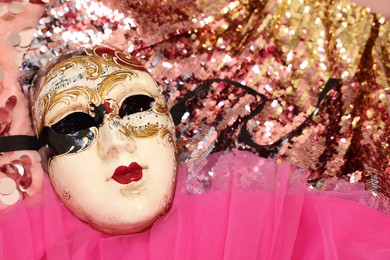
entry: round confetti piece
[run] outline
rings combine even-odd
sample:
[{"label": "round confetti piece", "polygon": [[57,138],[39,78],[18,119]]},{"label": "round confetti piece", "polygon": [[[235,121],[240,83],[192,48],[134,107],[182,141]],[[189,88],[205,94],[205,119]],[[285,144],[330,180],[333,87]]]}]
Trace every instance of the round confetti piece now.
[{"label": "round confetti piece", "polygon": [[12,3],[8,5],[8,9],[10,13],[17,15],[15,14],[19,14],[23,12],[25,8],[25,7],[22,3],[16,2],[12,2]]},{"label": "round confetti piece", "polygon": [[19,192],[20,191],[16,190],[15,191],[8,195],[6,195],[0,196],[0,201],[4,204],[8,206],[12,205],[19,201],[21,197]]},{"label": "round confetti piece", "polygon": [[31,27],[28,27],[19,32],[19,33],[21,40],[19,44],[20,47],[28,47],[31,43],[34,37],[34,33],[35,29]]},{"label": "round confetti piece", "polygon": [[20,44],[21,40],[21,38],[18,32],[11,32],[13,33],[9,34],[6,40],[8,44],[13,45],[11,46],[16,46]]},{"label": "round confetti piece", "polygon": [[4,20],[9,20],[13,18],[15,16],[12,13],[11,14],[8,8],[8,4],[4,3],[0,3],[0,18]]},{"label": "round confetti piece", "polygon": [[39,4],[48,4],[49,2],[49,0],[30,0],[30,3]]},{"label": "round confetti piece", "polygon": [[4,195],[8,195],[14,192],[16,188],[16,184],[14,180],[8,177],[2,177],[4,178],[0,178],[0,194]]}]

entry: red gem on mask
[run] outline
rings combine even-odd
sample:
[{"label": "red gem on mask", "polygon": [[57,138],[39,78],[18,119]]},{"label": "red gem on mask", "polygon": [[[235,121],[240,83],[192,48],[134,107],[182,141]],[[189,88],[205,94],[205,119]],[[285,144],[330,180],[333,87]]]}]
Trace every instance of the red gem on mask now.
[{"label": "red gem on mask", "polygon": [[114,101],[111,99],[106,99],[104,102],[105,109],[107,113],[107,114],[112,113],[114,109],[113,104]]}]

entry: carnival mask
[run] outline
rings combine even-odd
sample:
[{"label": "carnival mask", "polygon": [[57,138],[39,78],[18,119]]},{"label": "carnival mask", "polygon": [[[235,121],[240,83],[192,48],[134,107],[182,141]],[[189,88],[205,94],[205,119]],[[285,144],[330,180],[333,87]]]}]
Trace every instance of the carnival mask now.
[{"label": "carnival mask", "polygon": [[48,171],[53,188],[66,207],[75,215],[96,229],[109,234],[127,234],[140,231],[148,227],[160,216],[168,210],[174,195],[177,162],[175,158],[174,127],[165,99],[159,91],[155,81],[136,60],[127,54],[107,47],[99,47],[79,49],[62,55],[40,70],[34,81],[31,94],[32,115],[37,135],[46,144],[51,154],[48,163]]}]

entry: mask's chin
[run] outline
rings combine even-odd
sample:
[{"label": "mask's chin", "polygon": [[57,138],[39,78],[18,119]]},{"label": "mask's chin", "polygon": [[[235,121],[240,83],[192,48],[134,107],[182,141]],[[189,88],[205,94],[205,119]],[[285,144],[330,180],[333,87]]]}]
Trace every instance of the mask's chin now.
[{"label": "mask's chin", "polygon": [[[131,213],[119,216],[99,216],[87,214],[85,211],[81,210],[63,199],[62,200],[66,207],[80,220],[86,223],[96,230],[110,235],[126,235],[143,231],[152,225],[162,214],[156,212],[150,216],[146,216],[140,219],[133,219],[128,217]],[[164,206],[168,209],[171,205],[171,201]],[[60,196],[57,192],[61,199],[62,193]]]},{"label": "mask's chin", "polygon": [[[126,235],[141,232],[151,226],[157,219],[164,214],[154,214],[154,216],[150,218],[145,219],[135,222],[128,221],[128,220],[112,222],[100,221],[97,219],[92,217],[82,220],[90,225],[94,229],[107,234],[112,235]],[[171,202],[165,206],[168,208],[171,206]]]}]

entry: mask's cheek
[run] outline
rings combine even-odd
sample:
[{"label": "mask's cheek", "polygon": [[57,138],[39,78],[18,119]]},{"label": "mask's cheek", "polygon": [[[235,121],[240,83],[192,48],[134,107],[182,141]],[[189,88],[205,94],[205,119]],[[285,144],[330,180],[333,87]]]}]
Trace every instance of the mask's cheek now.
[{"label": "mask's cheek", "polygon": [[93,215],[100,214],[98,208],[104,208],[106,202],[109,198],[110,192],[107,186],[105,170],[102,164],[98,158],[94,156],[95,152],[87,150],[81,153],[69,154],[56,156],[49,160],[49,174],[52,185],[56,193],[66,206],[81,220],[88,221]]},{"label": "mask's cheek", "polygon": [[150,205],[154,205],[151,214],[158,216],[164,214],[171,203],[173,199],[176,182],[177,164],[175,151],[173,143],[164,142],[164,138],[161,138],[161,134],[152,138],[147,138],[139,139],[137,144],[139,155],[143,158],[147,159],[148,168],[145,172],[145,180],[148,180],[147,189],[150,193]]}]

